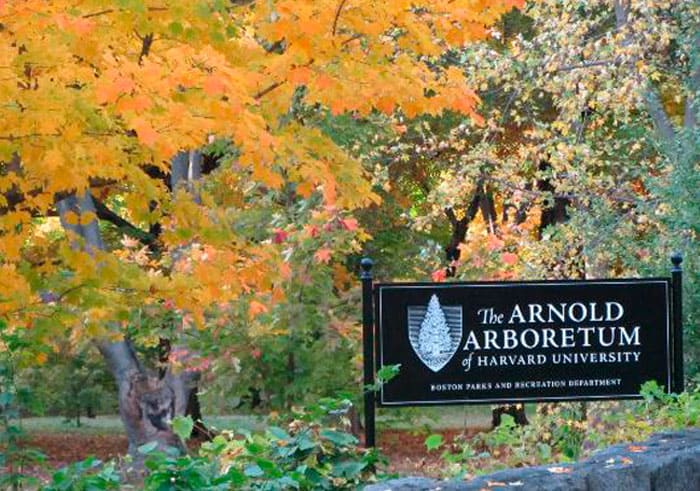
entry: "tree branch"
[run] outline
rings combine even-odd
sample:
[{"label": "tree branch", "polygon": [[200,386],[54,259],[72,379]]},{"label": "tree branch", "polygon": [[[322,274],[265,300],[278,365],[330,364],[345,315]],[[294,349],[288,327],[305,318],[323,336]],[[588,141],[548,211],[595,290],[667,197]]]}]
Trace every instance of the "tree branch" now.
[{"label": "tree branch", "polygon": [[[671,148],[674,143],[676,134],[670,119],[668,115],[665,111],[658,95],[654,90],[650,83],[646,83],[648,87],[646,91],[645,102],[646,108],[656,127],[657,134],[661,142]],[[614,0],[614,8],[617,28],[621,29],[627,24],[630,7],[630,0]],[[644,83],[640,76],[640,84]]]},{"label": "tree branch", "polygon": [[692,70],[689,81],[689,94],[685,102],[684,121],[684,129],[691,130],[695,128],[697,124],[697,116],[698,110],[696,97],[700,89],[700,29],[698,29],[693,40],[694,45],[691,50],[693,54],[690,59]]},{"label": "tree branch", "polygon": [[479,180],[471,200],[463,218],[458,220],[452,207],[445,208],[444,211],[449,220],[452,227],[452,236],[450,242],[445,248],[446,257],[449,263],[446,271],[447,277],[452,277],[456,274],[456,269],[452,262],[459,260],[460,254],[459,245],[465,240],[470,222],[474,219],[480,207],[484,193],[483,180]]},{"label": "tree branch", "polygon": [[138,58],[138,64],[141,65],[143,59],[149,55],[152,44],[154,40],[154,33],[149,33],[142,37],[137,32],[136,34],[142,41],[142,46],[141,51]]},{"label": "tree branch", "polygon": [[341,12],[346,2],[346,0],[340,0],[336,10],[332,27],[332,35],[335,36],[337,31],[337,26]]},{"label": "tree branch", "polygon": [[647,110],[655,125],[658,136],[662,142],[670,147],[674,145],[676,134],[670,119],[665,111],[658,95],[653,88],[649,86],[646,93],[645,102]]},{"label": "tree branch", "polygon": [[88,18],[95,17],[112,13],[114,12],[114,9],[105,9],[100,11],[88,14],[81,16],[84,18]]},{"label": "tree branch", "polygon": [[616,26],[619,28],[626,24],[629,11],[630,7],[629,0],[614,0],[614,8],[616,19]]},{"label": "tree branch", "polygon": [[598,66],[604,66],[614,64],[619,61],[616,59],[611,59],[607,60],[600,60],[585,62],[579,64],[573,65],[566,65],[558,67],[554,70],[557,72],[567,71],[571,71],[579,69],[588,68]]},{"label": "tree branch", "polygon": [[254,95],[254,99],[258,100],[282,85],[286,82],[286,80],[282,80],[284,81],[275,82],[270,85],[256,94]]},{"label": "tree branch", "polygon": [[108,221],[117,227],[122,232],[138,240],[148,246],[153,246],[157,244],[157,238],[148,232],[142,230],[126,220],[110,209],[103,203],[93,196],[97,217],[102,220]]}]

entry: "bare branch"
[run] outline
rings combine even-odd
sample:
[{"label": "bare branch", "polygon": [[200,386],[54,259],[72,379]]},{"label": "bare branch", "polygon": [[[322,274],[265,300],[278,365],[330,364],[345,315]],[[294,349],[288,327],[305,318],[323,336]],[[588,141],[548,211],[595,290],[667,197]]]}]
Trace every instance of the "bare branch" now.
[{"label": "bare branch", "polygon": [[258,100],[282,85],[286,82],[286,80],[282,80],[284,81],[275,82],[270,85],[256,94],[254,95],[254,99]]},{"label": "bare branch", "polygon": [[624,26],[627,22],[630,5],[629,0],[614,0],[614,8],[616,19],[616,25],[618,29]]},{"label": "bare branch", "polygon": [[81,16],[84,18],[88,18],[95,17],[112,13],[114,12],[114,9],[106,9],[100,11],[88,14]]},{"label": "bare branch", "polygon": [[151,47],[154,40],[154,33],[149,33],[142,37],[137,33],[136,34],[142,41],[142,46],[141,51],[138,58],[138,64],[141,65],[144,58],[148,56],[150,52]]},{"label": "bare branch", "polygon": [[588,68],[598,66],[605,66],[614,64],[618,63],[618,59],[610,59],[608,60],[598,60],[594,61],[584,62],[580,64],[572,65],[564,65],[556,68],[555,71],[558,72],[567,71],[571,71],[579,69]]},{"label": "bare branch", "polygon": [[95,204],[96,212],[98,218],[109,222],[116,226],[120,231],[138,240],[144,244],[150,246],[155,245],[157,241],[155,236],[142,230],[129,222],[107,207],[105,204],[98,200],[93,195],[93,200]]},{"label": "bare branch", "polygon": [[337,26],[341,12],[346,2],[346,0],[340,0],[336,10],[332,27],[332,35],[335,36],[337,30]]}]

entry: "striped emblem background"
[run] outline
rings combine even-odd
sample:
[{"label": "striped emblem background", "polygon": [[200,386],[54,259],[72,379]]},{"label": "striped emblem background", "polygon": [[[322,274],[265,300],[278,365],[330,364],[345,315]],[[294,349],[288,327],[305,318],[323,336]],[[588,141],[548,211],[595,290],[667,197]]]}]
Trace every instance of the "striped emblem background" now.
[{"label": "striped emblem background", "polygon": [[427,311],[427,306],[408,306],[408,334],[411,346],[416,354],[422,362],[432,370],[436,372],[446,365],[452,358],[459,348],[462,338],[462,306],[441,306],[449,329],[451,341],[451,352],[449,357],[445,359],[441,366],[437,367],[427,365],[426,361],[421,357],[419,349],[419,332]]}]

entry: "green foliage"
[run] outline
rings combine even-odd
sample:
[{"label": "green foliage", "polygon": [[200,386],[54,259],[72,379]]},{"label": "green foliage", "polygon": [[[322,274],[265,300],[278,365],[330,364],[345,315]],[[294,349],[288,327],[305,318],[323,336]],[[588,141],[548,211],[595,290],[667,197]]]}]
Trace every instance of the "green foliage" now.
[{"label": "green foliage", "polygon": [[425,443],[426,449],[429,451],[435,450],[441,447],[444,443],[442,435],[436,434],[432,434],[426,438]]},{"label": "green foliage", "polygon": [[190,438],[192,431],[194,427],[194,422],[190,416],[179,416],[174,418],[172,422],[172,426],[173,432],[177,435],[184,441]]},{"label": "green foliage", "polygon": [[[643,400],[624,402],[619,401],[586,403],[563,403],[542,405],[526,426],[517,426],[510,415],[503,415],[501,425],[491,431],[480,433],[470,438],[458,437],[452,445],[444,446],[442,457],[446,464],[446,474],[454,477],[468,474],[487,473],[501,468],[575,461],[587,456],[597,449],[620,443],[644,440],[653,433],[666,429],[677,429],[697,426],[700,422],[700,386],[680,394],[668,394],[654,380],[644,384],[640,391]],[[436,448],[443,442],[438,440],[439,435],[432,435],[425,442],[429,450]]]},{"label": "green foliage", "polygon": [[396,364],[392,365],[387,365],[382,367],[376,372],[375,379],[375,383],[370,385],[366,385],[365,388],[366,391],[379,391],[383,385],[387,383],[394,378],[399,374],[401,364]]},{"label": "green foliage", "polygon": [[16,376],[21,349],[26,348],[26,342],[14,333],[9,331],[4,322],[0,318],[0,488],[18,490],[28,485],[34,485],[39,481],[27,474],[27,467],[33,465],[40,464],[45,460],[45,456],[39,452],[21,444],[21,439],[24,435],[20,420],[20,409],[30,405],[32,394],[28,388],[18,385]]},{"label": "green foliage", "polygon": [[93,346],[87,346],[72,353],[68,349],[49,353],[45,364],[26,368],[19,373],[19,380],[32,387],[33,397],[33,406],[26,408],[35,414],[59,414],[64,416],[66,423],[72,422],[77,426],[81,426],[81,417],[104,413],[115,413],[117,408],[116,387],[112,376],[109,372],[101,356]]},{"label": "green foliage", "polygon": [[[271,426],[258,433],[239,430],[225,431],[216,436],[212,442],[203,443],[197,455],[182,455],[175,449],[158,450],[155,442],[143,445],[137,450],[144,456],[147,473],[142,488],[148,491],[172,490],[183,491],[206,490],[210,491],[237,490],[331,490],[354,489],[362,483],[372,480],[380,457],[376,450],[360,449],[354,436],[339,429],[351,404],[348,399],[325,398],[305,408],[293,410],[293,418],[287,425]],[[51,482],[41,489],[45,491],[73,490],[80,491],[118,489],[123,482],[113,462],[105,465],[93,458],[65,467],[54,474]],[[191,420],[180,418],[172,423],[177,432],[184,440],[191,430]]]},{"label": "green foliage", "polygon": [[82,461],[71,464],[55,472],[50,483],[40,488],[43,491],[96,491],[116,489],[120,489],[120,485],[121,477],[114,463],[103,464],[100,460],[91,457]]},{"label": "green foliage", "polygon": [[149,472],[143,484],[144,490],[196,490],[200,489],[209,491],[235,489],[245,482],[245,477],[235,471],[223,473],[218,463],[215,459],[196,456],[181,456],[178,451],[168,452],[152,452],[147,452],[145,465]]}]

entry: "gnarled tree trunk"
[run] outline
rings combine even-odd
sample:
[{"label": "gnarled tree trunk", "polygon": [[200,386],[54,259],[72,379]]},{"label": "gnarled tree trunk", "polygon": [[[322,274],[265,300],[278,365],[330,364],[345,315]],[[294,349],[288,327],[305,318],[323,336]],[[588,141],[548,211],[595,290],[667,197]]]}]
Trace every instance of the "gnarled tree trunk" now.
[{"label": "gnarled tree trunk", "polygon": [[[173,432],[170,423],[174,417],[185,415],[191,397],[196,395],[197,374],[189,371],[175,373],[168,368],[160,371],[150,370],[140,363],[130,340],[115,341],[97,340],[97,345],[117,383],[120,416],[124,425],[128,440],[128,451],[134,458],[134,470],[142,470],[143,456],[137,451],[140,446],[150,442],[156,442],[159,448],[174,447],[184,451],[185,447],[178,436]],[[56,203],[62,226],[70,236],[72,247],[83,248],[89,253],[104,249],[97,218],[87,223],[70,219],[72,215],[97,217],[104,214],[104,209],[99,214],[89,190],[60,197]],[[170,186],[174,193],[184,184],[195,200],[199,200],[193,181],[201,177],[201,154],[197,152],[180,152],[172,161]]]}]

